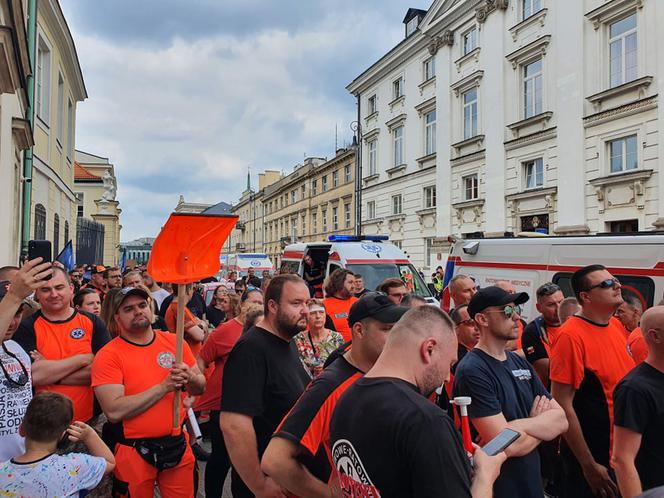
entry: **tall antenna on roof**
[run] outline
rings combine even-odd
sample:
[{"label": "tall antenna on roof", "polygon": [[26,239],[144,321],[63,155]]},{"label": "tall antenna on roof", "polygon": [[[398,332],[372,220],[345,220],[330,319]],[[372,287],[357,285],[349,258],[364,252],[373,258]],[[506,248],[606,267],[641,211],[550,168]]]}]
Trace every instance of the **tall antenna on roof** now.
[{"label": "tall antenna on roof", "polygon": [[336,121],[335,124],[335,150],[334,148],[335,155],[338,148],[338,129]]}]

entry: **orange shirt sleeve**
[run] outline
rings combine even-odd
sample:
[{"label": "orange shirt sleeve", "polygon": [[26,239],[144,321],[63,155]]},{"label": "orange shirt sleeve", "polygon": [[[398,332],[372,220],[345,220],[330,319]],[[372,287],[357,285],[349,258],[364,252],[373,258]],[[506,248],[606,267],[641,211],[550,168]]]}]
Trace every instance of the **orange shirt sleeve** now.
[{"label": "orange shirt sleeve", "polygon": [[552,381],[573,386],[575,390],[579,388],[584,377],[584,365],[582,348],[576,339],[568,334],[563,333],[559,337],[552,350],[552,355],[550,359],[550,379]]},{"label": "orange shirt sleeve", "polygon": [[93,361],[91,373],[91,386],[94,387],[103,385],[124,384],[122,368],[115,353],[111,351],[107,348],[103,348],[95,357]]},{"label": "orange shirt sleeve", "polygon": [[627,343],[631,354],[636,364],[642,363],[646,360],[649,353],[647,343],[646,343],[640,328],[635,328],[631,333],[628,339]]}]

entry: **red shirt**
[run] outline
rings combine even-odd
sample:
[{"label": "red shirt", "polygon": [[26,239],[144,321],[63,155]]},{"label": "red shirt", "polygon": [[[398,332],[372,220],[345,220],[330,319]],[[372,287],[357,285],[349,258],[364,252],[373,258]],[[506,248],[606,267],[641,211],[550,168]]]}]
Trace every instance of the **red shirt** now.
[{"label": "red shirt", "polygon": [[243,326],[235,318],[221,324],[211,333],[201,349],[199,355],[207,364],[214,363],[214,369],[208,380],[205,391],[198,401],[196,406],[196,410],[220,410],[223,373],[224,367],[230,353],[242,333]]}]

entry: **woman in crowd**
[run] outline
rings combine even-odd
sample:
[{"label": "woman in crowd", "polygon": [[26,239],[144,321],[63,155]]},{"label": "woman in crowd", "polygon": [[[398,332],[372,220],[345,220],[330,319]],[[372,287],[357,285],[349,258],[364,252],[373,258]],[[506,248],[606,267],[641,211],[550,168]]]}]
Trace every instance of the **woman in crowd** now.
[{"label": "woman in crowd", "polygon": [[241,305],[239,296],[235,295],[227,296],[231,303],[231,318],[218,326],[209,336],[203,346],[197,359],[197,363],[201,371],[206,371],[209,365],[214,364],[214,369],[208,379],[205,391],[197,403],[195,410],[200,411],[210,410],[210,436],[212,444],[212,452],[206,466],[205,477],[205,496],[209,498],[221,498],[223,489],[224,478],[230,467],[230,462],[219,426],[219,415],[221,399],[221,391],[224,367],[230,353],[242,333],[246,312],[253,306],[263,306],[263,296],[260,290],[255,289],[243,293]]},{"label": "woman in crowd", "polygon": [[93,289],[87,288],[79,291],[74,295],[73,302],[76,309],[80,310],[99,316],[101,312],[101,301],[98,293]]},{"label": "woman in crowd", "polygon": [[227,319],[226,314],[230,305],[229,294],[227,288],[223,285],[216,288],[210,303],[206,309],[206,317],[209,323],[215,328]]},{"label": "woman in crowd", "polygon": [[326,312],[321,299],[311,299],[308,301],[309,313],[309,323],[308,330],[301,332],[294,337],[294,341],[297,347],[300,357],[312,376],[314,378],[322,372],[324,364],[330,353],[339,347],[344,343],[343,337],[337,332],[325,328]]},{"label": "woman in crowd", "polygon": [[110,334],[113,338],[117,336],[117,329],[114,324],[112,305],[115,300],[115,295],[123,290],[119,288],[113,288],[108,291],[102,304],[100,318],[105,324]]}]

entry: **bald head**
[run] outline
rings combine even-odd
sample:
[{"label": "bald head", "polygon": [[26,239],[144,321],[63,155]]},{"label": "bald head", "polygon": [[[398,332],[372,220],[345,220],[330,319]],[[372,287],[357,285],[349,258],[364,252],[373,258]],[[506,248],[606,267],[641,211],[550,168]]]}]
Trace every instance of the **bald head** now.
[{"label": "bald head", "polygon": [[430,337],[442,338],[448,335],[454,339],[454,324],[447,314],[437,307],[431,306],[422,306],[420,307],[412,308],[402,316],[400,320],[395,324],[390,333],[387,343],[388,345],[392,343],[401,347],[407,343],[419,343],[423,338]]},{"label": "bald head", "polygon": [[450,290],[450,296],[454,302],[454,306],[458,306],[469,303],[471,298],[477,292],[475,282],[469,277],[458,273],[450,282],[449,288]]},{"label": "bald head", "polygon": [[640,324],[643,336],[651,352],[655,349],[664,353],[664,306],[659,305],[649,309],[643,313]]},{"label": "bald head", "polygon": [[495,286],[500,288],[506,292],[512,294],[516,293],[516,289],[514,285],[508,281],[504,280],[502,280],[495,282]]}]

